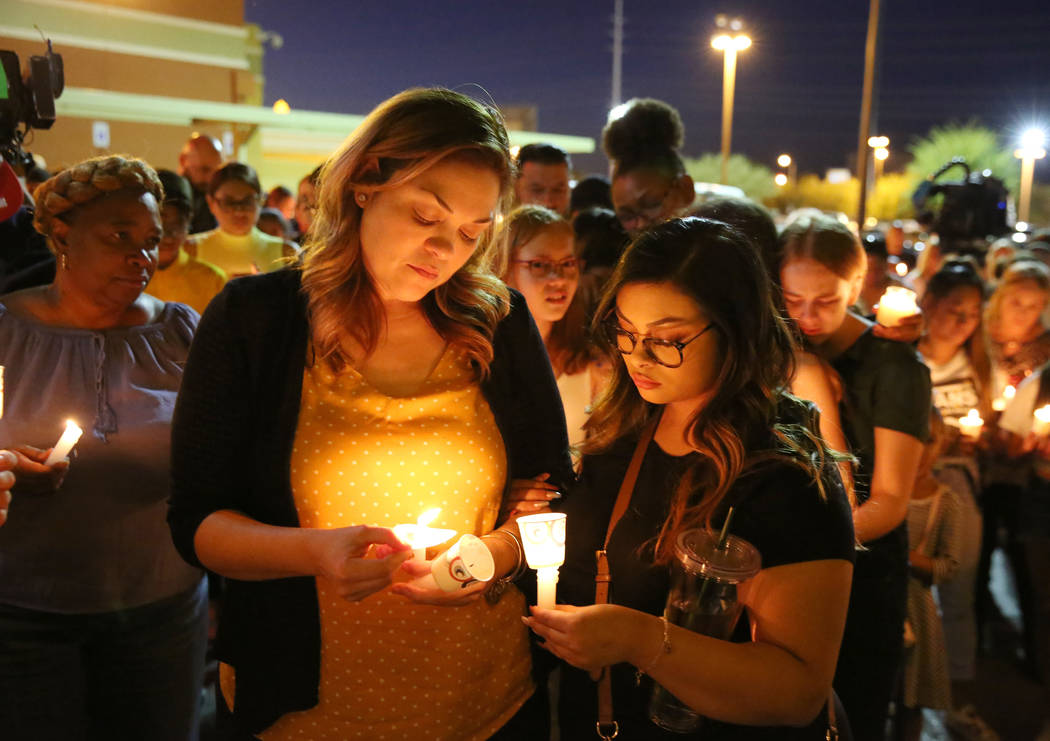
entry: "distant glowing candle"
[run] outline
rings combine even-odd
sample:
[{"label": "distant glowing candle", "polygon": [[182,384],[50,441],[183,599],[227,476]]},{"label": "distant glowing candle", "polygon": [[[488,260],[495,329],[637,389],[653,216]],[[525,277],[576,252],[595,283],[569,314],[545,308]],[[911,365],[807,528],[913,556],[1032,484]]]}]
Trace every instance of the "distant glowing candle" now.
[{"label": "distant glowing candle", "polygon": [[80,438],[82,434],[82,429],[72,420],[67,420],[65,429],[63,433],[43,465],[50,466],[62,460],[69,454]]},{"label": "distant glowing candle", "polygon": [[1050,434],[1050,405],[1036,409],[1033,414],[1034,418],[1033,423],[1032,432],[1039,436],[1045,436]]},{"label": "distant glowing candle", "polygon": [[919,311],[916,302],[916,293],[909,289],[897,286],[892,286],[887,288],[879,301],[876,317],[877,323],[885,327],[897,327],[904,318],[915,315]]},{"label": "distant glowing candle", "polygon": [[455,530],[428,527],[441,513],[441,508],[434,508],[426,511],[419,516],[416,524],[399,524],[392,529],[398,539],[410,546],[413,550],[413,559],[426,560],[426,549],[444,543],[456,534]]},{"label": "distant glowing candle", "polygon": [[971,409],[966,416],[959,419],[959,425],[963,435],[971,439],[975,440],[979,438],[984,424],[983,420],[976,409]]},{"label": "distant glowing candle", "polygon": [[1004,389],[1001,397],[994,400],[992,405],[994,411],[1001,412],[1005,410],[1007,404],[1015,395],[1016,391],[1015,387],[1011,385],[1007,385]]},{"label": "distant glowing candle", "polygon": [[529,567],[537,570],[538,588],[538,607],[552,610],[556,602],[556,586],[558,579],[558,569],[564,563],[565,548],[566,514],[548,512],[520,517],[517,522]]}]

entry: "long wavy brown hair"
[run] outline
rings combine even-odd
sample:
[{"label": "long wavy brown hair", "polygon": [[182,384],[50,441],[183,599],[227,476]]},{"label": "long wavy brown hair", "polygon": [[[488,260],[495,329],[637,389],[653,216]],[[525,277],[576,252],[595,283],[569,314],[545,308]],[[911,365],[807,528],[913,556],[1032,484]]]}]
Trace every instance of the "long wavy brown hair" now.
[{"label": "long wavy brown hair", "polygon": [[[594,335],[609,336],[600,330],[614,313],[618,293],[624,285],[639,283],[669,284],[692,298],[717,330],[720,365],[710,399],[694,414],[686,438],[697,453],[676,488],[669,513],[653,546],[657,563],[671,560],[677,535],[686,529],[711,525],[711,518],[736,481],[751,469],[773,460],[786,461],[808,472],[824,497],[827,484],[837,480],[837,454],[828,450],[819,436],[815,408],[786,392],[793,373],[795,342],[773,303],[769,280],[756,249],[738,232],[724,223],[698,218],[675,219],[645,231],[627,249],[608,284],[595,318]],[[588,421],[585,453],[604,452],[623,437],[634,438],[659,412],[661,407],[646,402],[639,394],[622,361],[616,363],[609,388],[599,400]]]},{"label": "long wavy brown hair", "polygon": [[[376,107],[321,169],[318,208],[304,248],[302,262],[302,289],[307,297],[314,351],[337,371],[357,358],[349,357],[345,340],[352,339],[368,356],[378,344],[385,320],[383,308],[362,256],[359,232],[362,209],[354,199],[357,194],[369,194],[399,187],[441,161],[461,160],[495,172],[500,179],[501,193],[500,213],[506,208],[514,176],[508,138],[499,112],[457,92],[437,87],[406,90]],[[481,379],[487,375],[492,356],[492,337],[496,326],[509,310],[509,291],[490,270],[494,243],[491,225],[480,238],[473,256],[447,282],[428,293],[421,302],[430,324],[450,343],[463,349]]]}]

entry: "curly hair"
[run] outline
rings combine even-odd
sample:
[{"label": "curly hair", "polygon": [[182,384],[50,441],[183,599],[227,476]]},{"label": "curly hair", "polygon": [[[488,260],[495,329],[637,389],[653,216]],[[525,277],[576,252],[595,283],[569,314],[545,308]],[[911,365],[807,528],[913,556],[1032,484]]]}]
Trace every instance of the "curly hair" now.
[{"label": "curly hair", "polygon": [[602,133],[602,146],[609,159],[613,161],[614,178],[635,170],[656,170],[671,178],[677,177],[685,172],[684,164],[678,152],[684,142],[684,125],[677,109],[662,101],[649,98],[635,98],[613,109]]},{"label": "curly hair", "polygon": [[[514,175],[508,137],[499,112],[461,94],[442,88],[420,88],[404,91],[376,107],[324,166],[320,178],[318,210],[302,253],[302,285],[308,304],[316,355],[338,371],[351,360],[344,349],[343,338],[355,340],[367,357],[376,347],[386,317],[363,259],[359,235],[362,210],[354,194],[368,194],[397,188],[442,161],[461,160],[496,173],[501,185],[500,213],[508,203]],[[428,321],[449,342],[466,352],[481,379],[486,377],[493,356],[492,341],[496,325],[509,311],[509,291],[489,269],[494,248],[490,224],[468,262],[445,283],[426,294],[421,303]]]},{"label": "curly hair", "polygon": [[34,216],[34,228],[47,238],[49,247],[54,250],[51,241],[53,222],[57,218],[67,223],[78,208],[106,195],[123,190],[139,190],[152,194],[159,204],[164,200],[164,190],[158,175],[151,166],[141,159],[112,155],[88,159],[62,171],[38,186],[35,192],[36,208]]}]

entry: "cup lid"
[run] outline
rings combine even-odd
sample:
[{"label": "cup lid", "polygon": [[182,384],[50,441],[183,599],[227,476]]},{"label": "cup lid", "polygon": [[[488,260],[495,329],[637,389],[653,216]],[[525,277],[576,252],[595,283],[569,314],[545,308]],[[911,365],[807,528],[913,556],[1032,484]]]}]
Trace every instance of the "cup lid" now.
[{"label": "cup lid", "polygon": [[735,535],[729,535],[724,549],[718,549],[719,533],[706,529],[693,529],[681,533],[677,539],[676,554],[685,569],[689,572],[720,581],[738,583],[754,576],[761,569],[761,557],[758,551],[751,543]]}]

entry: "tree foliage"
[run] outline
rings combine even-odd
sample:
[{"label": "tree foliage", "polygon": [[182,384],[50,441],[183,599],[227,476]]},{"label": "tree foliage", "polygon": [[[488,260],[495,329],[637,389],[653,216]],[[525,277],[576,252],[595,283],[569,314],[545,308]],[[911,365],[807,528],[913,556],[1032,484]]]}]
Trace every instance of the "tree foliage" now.
[{"label": "tree foliage", "polygon": [[[952,124],[933,128],[927,136],[916,140],[907,149],[913,158],[906,171],[914,186],[956,157],[963,157],[972,171],[991,170],[994,176],[1000,178],[1015,198],[1018,192],[1020,175],[1019,160],[1013,157],[1012,150],[1003,146],[995,132],[973,122],[963,124]],[[963,175],[960,167],[945,175],[945,180],[957,180]]]},{"label": "tree foliage", "polygon": [[[728,168],[728,184],[741,188],[748,197],[757,202],[761,202],[775,195],[777,188],[773,180],[773,172],[768,168],[755,162],[740,154],[732,154],[729,159]],[[687,173],[697,182],[719,183],[721,168],[721,155],[717,153],[706,153],[697,158],[683,158]]]}]

